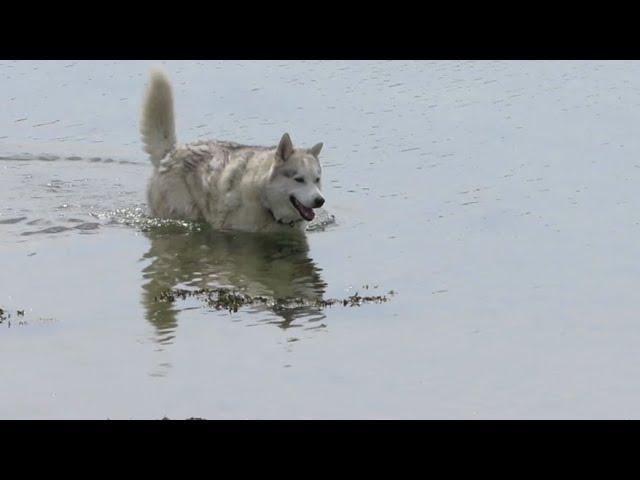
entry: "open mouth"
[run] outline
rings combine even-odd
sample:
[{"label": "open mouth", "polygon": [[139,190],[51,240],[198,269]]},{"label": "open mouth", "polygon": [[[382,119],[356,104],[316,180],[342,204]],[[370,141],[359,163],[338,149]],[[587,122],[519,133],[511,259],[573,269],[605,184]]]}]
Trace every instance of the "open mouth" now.
[{"label": "open mouth", "polygon": [[301,216],[303,218],[308,221],[312,221],[315,216],[314,210],[305,206],[301,203],[291,194],[290,200],[293,205]]}]

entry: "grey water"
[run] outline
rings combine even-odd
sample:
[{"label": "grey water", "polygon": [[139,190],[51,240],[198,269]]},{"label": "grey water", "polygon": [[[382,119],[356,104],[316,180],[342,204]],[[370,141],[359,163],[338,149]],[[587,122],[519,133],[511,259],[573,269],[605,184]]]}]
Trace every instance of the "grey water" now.
[{"label": "grey water", "polygon": [[[622,61],[0,61],[0,310],[0,418],[532,418],[640,418],[640,193],[640,62]],[[178,141],[212,138],[272,146],[286,130],[300,147],[323,142],[325,210],[305,239],[214,232],[198,224],[156,221],[146,215],[145,184],[152,168],[141,147],[137,122],[149,68],[161,63],[173,81]],[[271,298],[340,299],[355,295],[388,295],[387,302],[322,307],[313,302],[290,306],[248,305],[233,312],[215,309],[196,298],[157,301],[162,290],[222,287]]]}]

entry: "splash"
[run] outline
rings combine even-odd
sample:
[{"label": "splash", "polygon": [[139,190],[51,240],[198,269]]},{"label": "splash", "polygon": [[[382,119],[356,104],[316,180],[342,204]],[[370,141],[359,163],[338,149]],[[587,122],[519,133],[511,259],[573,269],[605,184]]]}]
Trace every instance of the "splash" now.
[{"label": "splash", "polygon": [[[93,212],[92,216],[107,222],[109,224],[118,224],[136,228],[144,232],[152,231],[156,233],[177,233],[200,232],[212,229],[207,223],[194,221],[158,218],[148,215],[144,206],[136,206],[138,207],[122,208],[104,212]],[[306,230],[310,232],[323,231],[329,227],[336,224],[335,216],[322,209],[318,209],[316,216],[313,221],[308,224]]]}]

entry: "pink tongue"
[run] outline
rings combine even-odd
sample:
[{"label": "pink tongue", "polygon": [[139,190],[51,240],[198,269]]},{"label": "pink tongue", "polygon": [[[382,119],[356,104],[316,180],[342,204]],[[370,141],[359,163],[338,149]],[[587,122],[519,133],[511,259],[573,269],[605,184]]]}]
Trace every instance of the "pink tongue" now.
[{"label": "pink tongue", "polygon": [[310,221],[315,217],[315,215],[314,211],[310,208],[305,207],[305,206],[298,202],[298,207],[301,214],[305,220]]},{"label": "pink tongue", "polygon": [[305,220],[310,221],[315,217],[315,213],[314,213],[313,209],[309,208],[305,206],[294,197],[292,196],[291,200],[294,205],[300,214]]}]

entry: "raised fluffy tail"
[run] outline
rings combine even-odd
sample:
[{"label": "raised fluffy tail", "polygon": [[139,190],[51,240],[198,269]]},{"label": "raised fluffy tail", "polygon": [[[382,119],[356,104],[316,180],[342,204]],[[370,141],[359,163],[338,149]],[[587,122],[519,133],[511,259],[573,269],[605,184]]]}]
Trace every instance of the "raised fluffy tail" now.
[{"label": "raised fluffy tail", "polygon": [[149,154],[153,164],[157,166],[162,158],[175,147],[176,141],[173,107],[173,101],[171,85],[165,73],[158,69],[152,69],[150,79],[144,102],[140,129],[145,151]]}]

